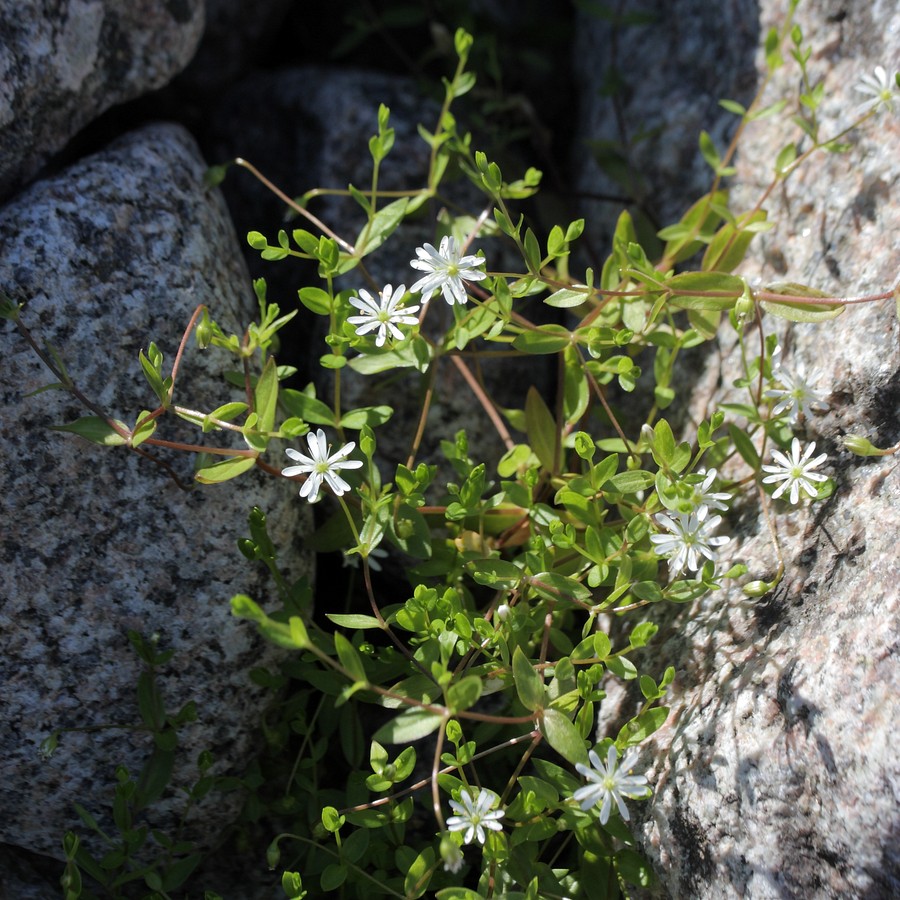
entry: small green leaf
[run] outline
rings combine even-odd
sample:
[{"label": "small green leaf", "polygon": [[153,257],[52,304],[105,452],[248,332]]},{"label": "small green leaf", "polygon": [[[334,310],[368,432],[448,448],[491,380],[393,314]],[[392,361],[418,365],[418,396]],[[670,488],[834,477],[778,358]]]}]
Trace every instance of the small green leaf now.
[{"label": "small green leaf", "polygon": [[363,661],[357,649],[339,632],[335,632],[333,636],[336,650],[340,661],[355,682],[367,682],[368,680]]},{"label": "small green leaf", "polygon": [[615,742],[624,747],[633,746],[639,744],[645,740],[662,726],[668,717],[669,709],[665,707],[657,707],[646,711],[627,723],[620,731]]},{"label": "small green leaf", "polygon": [[669,278],[666,282],[666,287],[670,292],[669,303],[677,308],[692,309],[725,310],[734,307],[744,290],[744,283],[740,278],[720,272],[686,272]]},{"label": "small green leaf", "polygon": [[373,738],[381,743],[396,744],[405,744],[425,737],[439,728],[444,720],[442,715],[418,707],[414,707],[406,710],[397,717],[377,730]]},{"label": "small green leaf", "polygon": [[544,303],[549,306],[556,308],[571,308],[579,306],[583,304],[589,300],[594,293],[589,290],[578,290],[566,288],[557,291],[545,298]]},{"label": "small green leaf", "polygon": [[567,329],[558,325],[545,325],[537,329],[525,331],[518,335],[513,342],[513,348],[531,354],[545,354],[556,353],[562,350],[572,342],[572,335]]},{"label": "small green leaf", "polygon": [[258,417],[257,429],[261,432],[270,432],[274,430],[275,415],[277,407],[278,393],[279,386],[275,358],[270,356],[257,382],[254,393],[255,401],[255,411]]},{"label": "small green leaf", "polygon": [[545,692],[542,678],[528,660],[521,648],[517,646],[513,655],[512,666],[513,678],[519,699],[525,708],[531,711],[536,711],[543,708],[545,703]]},{"label": "small green leaf", "polygon": [[498,559],[488,559],[469,562],[468,568],[477,583],[498,589],[509,589],[518,585],[523,576],[522,570],[511,562]]},{"label": "small green leaf", "polygon": [[[127,442],[126,438],[122,437],[106,420],[95,416],[80,417],[76,422],[61,426],[49,426],[50,430],[68,432],[73,433],[93,443],[105,446],[124,446]],[[127,426],[119,420],[112,420],[126,432],[128,431]]]},{"label": "small green leaf", "polygon": [[[792,321],[801,322],[818,322],[835,318],[844,312],[846,306],[835,304],[820,304],[805,302],[792,303],[788,300],[761,300],[760,304],[764,310],[772,315]],[[770,293],[811,299],[828,297],[829,295],[810,287],[795,283],[777,283],[765,286],[764,293]]]},{"label": "small green leaf", "polygon": [[760,459],[756,448],[749,437],[744,431],[733,424],[728,424],[728,433],[738,452],[747,464],[757,471],[760,466]]},{"label": "small green leaf", "polygon": [[393,414],[393,410],[391,406],[382,405],[378,406],[365,407],[352,410],[343,415],[340,421],[340,426],[353,430],[360,430],[366,425],[373,428],[383,424],[389,420]]},{"label": "small green leaf", "polygon": [[602,486],[602,490],[624,494],[633,493],[646,489],[655,483],[655,476],[650,472],[643,470],[632,470],[623,472],[613,476]]},{"label": "small green leaf", "polygon": [[355,246],[355,257],[361,257],[369,254],[379,247],[398,227],[404,216],[409,202],[409,198],[403,197],[389,204],[377,212],[361,231]]},{"label": "small green leaf", "polygon": [[446,693],[447,704],[450,710],[454,714],[472,707],[482,695],[483,683],[479,676],[472,675],[450,685]]},{"label": "small green leaf", "polygon": [[585,742],[575,725],[560,710],[549,708],[544,710],[541,722],[541,731],[552,748],[570,763],[582,763],[587,765],[588,760]]},{"label": "small green leaf", "polygon": [[257,455],[247,456],[242,455],[232,457],[208,467],[202,468],[195,473],[195,480],[203,484],[219,484],[237,477],[256,466]]},{"label": "small green leaf", "polygon": [[381,627],[378,619],[372,616],[361,614],[326,614],[326,618],[340,627],[352,629],[378,629]]},{"label": "small green leaf", "polygon": [[530,444],[532,448],[544,467],[553,472],[558,464],[558,430],[555,420],[548,407],[536,389],[533,385],[527,392],[525,410],[526,428]]}]

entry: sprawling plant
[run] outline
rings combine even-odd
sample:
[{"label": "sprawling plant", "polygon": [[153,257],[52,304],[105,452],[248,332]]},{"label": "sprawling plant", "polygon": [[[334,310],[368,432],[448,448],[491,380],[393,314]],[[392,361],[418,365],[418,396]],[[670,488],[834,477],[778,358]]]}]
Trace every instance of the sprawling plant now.
[{"label": "sprawling plant", "polygon": [[[476,82],[465,66],[473,38],[461,30],[454,36],[458,62],[433,129],[418,128],[431,153],[424,186],[405,192],[379,191],[379,174],[395,142],[387,107],[378,110],[371,185],[344,191],[364,212],[365,224],[354,238],[343,237],[307,209],[315,191],[295,201],[273,187],[305,226],[247,238],[265,260],[312,260],[320,281],[298,289],[301,307],[324,322],[323,380],[299,390],[282,385],[296,371],[275,361],[276,334],[299,310],[282,313],[258,280],[259,319],[242,334],[227,334],[203,307],[192,318],[171,370],[153,342],[139,360],[158,404],[125,423],[92,406],[55,357],[32,340],[18,308],[5,308],[58,377],[93,413],[66,428],[99,443],[128,447],[153,458],[173,448],[201,453],[196,481],[217,485],[255,468],[279,478],[304,501],[334,504],[316,546],[341,550],[360,572],[367,605],[311,618],[307,584],[288,584],[258,508],[239,549],[270,568],[278,597],[234,596],[230,608],[289,653],[282,670],[253,676],[272,687],[279,719],[267,725],[272,744],[295,750],[276,808],[292,825],[269,846],[269,865],[288,864],[281,881],[288,896],[479,898],[614,897],[653,878],[627,825],[634,805],[653,796],[642,745],[667,719],[666,695],[676,670],[644,649],[655,640],[654,605],[695,601],[737,579],[750,597],[768,593],[784,575],[775,533],[769,573],[751,573],[730,554],[729,513],[735,501],[770,506],[816,502],[832,492],[827,456],[796,436],[797,429],[812,429],[827,389],[813,373],[787,368],[766,318],[821,322],[842,314],[849,302],[795,282],[753,287],[737,273],[755,235],[771,228],[765,205],[771,193],[820,152],[844,152],[847,133],[898,104],[898,81],[879,69],[860,86],[868,98],[846,130],[823,137],[815,113],[823,92],[809,80],[802,34],[789,20],[766,40],[769,75],[782,64],[785,44],[802,71],[798,141],[778,149],[772,182],[750,209],[734,210],[724,186],[741,133],[786,106],[722,102],[738,119],[733,141],[722,150],[704,132],[699,146],[712,171],[710,190],[661,232],[653,252],[640,243],[630,214],[622,212],[603,268],[569,272],[584,220],[554,226],[541,238],[515,207],[539,189],[540,171],[510,181],[460,128],[450,106]],[[678,409],[674,375],[680,355],[713,339],[723,327],[735,330],[740,347],[742,401],[723,404],[695,427],[665,416]],[[444,462],[419,456],[446,365],[455,366],[471,389],[472,419],[489,424],[506,450],[496,467],[479,457],[466,430],[440,436]],[[239,361],[227,379],[239,392],[210,411],[183,407],[173,397],[179,362],[192,330],[200,347]],[[474,369],[481,358],[555,356],[559,387],[553,399],[527,385],[520,408],[499,408]],[[398,369],[421,379],[421,405],[405,459],[387,459],[378,450],[379,434],[395,426],[391,398]],[[367,260],[404,240],[407,219],[440,205],[433,242],[407,246],[393,284],[380,284],[368,273]],[[231,432],[238,447],[217,448],[165,441],[157,430],[173,414],[209,431]],[[636,684],[634,712],[617,728],[597,713],[612,679]],[[461,173],[487,199],[471,214],[441,196],[449,172]],[[379,405],[345,409],[341,382],[349,378],[372,378]],[[372,580],[385,555],[401,561],[407,581]],[[863,438],[850,435],[846,446],[858,453],[881,453]],[[540,323],[533,310],[560,310],[556,324]],[[343,752],[345,777],[335,773],[334,746]],[[853,303],[897,298],[894,289]],[[635,415],[616,415],[625,394]],[[520,258],[517,272],[493,260]],[[235,162],[268,183],[250,163]]]}]

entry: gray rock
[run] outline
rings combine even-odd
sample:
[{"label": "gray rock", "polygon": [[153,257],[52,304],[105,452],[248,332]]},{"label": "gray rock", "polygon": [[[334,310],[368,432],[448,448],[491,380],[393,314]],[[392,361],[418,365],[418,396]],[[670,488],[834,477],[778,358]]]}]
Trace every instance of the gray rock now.
[{"label": "gray rock", "polygon": [[201,35],[204,21],[204,4],[199,0],[57,0],[51,3],[28,0],[4,5],[0,13],[0,198],[9,196],[35,174],[51,155],[62,149],[81,128],[109,108],[165,85],[190,61]]},{"label": "gray rock", "polygon": [[218,90],[234,81],[260,53],[260,48],[277,30],[291,6],[291,0],[257,0],[249,10],[243,0],[206,0],[206,26],[195,56],[178,79],[178,86],[198,92],[208,92]]},{"label": "gray rock", "polygon": [[[80,825],[72,804],[77,801],[106,821],[118,763],[136,775],[153,746],[147,735],[128,728],[102,729],[107,724],[139,722],[135,691],[141,665],[127,642],[126,631],[160,635],[160,646],[176,651],[159,678],[168,711],[196,700],[199,722],[184,728],[172,784],[187,788],[195,781],[197,753],[211,749],[218,773],[240,774],[255,751],[262,692],[247,679],[250,668],[273,664],[281,654],[230,615],[229,598],[245,591],[269,607],[277,606],[271,581],[238,553],[235,540],[247,534],[246,514],[257,503],[267,512],[273,541],[288,552],[293,578],[309,571],[310,559],[298,542],[310,523],[309,512],[285,483],[251,473],[227,485],[181,490],[162,469],[124,450],[107,450],[47,429],[85,413],[78,403],[60,391],[27,396],[54,379],[8,322],[0,335],[2,359],[0,446],[3,587],[0,626],[5,642],[0,667],[0,703],[6,724],[0,737],[0,840],[59,858],[63,832]],[[204,302],[224,328],[243,329],[254,314],[255,302],[221,196],[203,187],[204,164],[191,137],[179,126],[155,125],[131,134],[52,179],[39,182],[0,212],[0,290],[28,303],[22,317],[38,341],[56,347],[80,389],[112,414],[129,422],[156,402],[140,371],[137,352],[155,339],[170,364],[194,308]],[[232,365],[221,350],[197,351],[192,339],[183,361],[175,399],[208,409],[235,397],[218,373]],[[193,810],[188,834],[207,847],[234,814],[240,797],[215,793]],[[153,825],[172,832],[184,803],[171,789],[154,809]],[[39,759],[39,743],[56,729],[98,729],[65,733],[51,761]],[[174,453],[167,458],[183,480],[191,481],[191,459]],[[166,422],[159,433],[178,439],[179,432]],[[195,428],[183,435],[204,440]]]},{"label": "gray rock", "polygon": [[[900,711],[900,671],[895,650],[900,642],[900,569],[895,542],[900,531],[900,476],[896,456],[861,460],[841,449],[842,435],[861,432],[882,448],[900,440],[900,361],[897,319],[890,301],[850,308],[836,321],[815,326],[765,319],[765,330],[779,332],[786,367],[819,371],[812,382],[831,404],[828,412],[807,422],[799,437],[830,453],[826,471],[836,478],[837,490],[829,501],[794,511],[778,500],[771,511],[787,573],[778,588],[756,601],[730,587],[686,611],[660,611],[667,637],[651,652],[660,665],[674,664],[679,673],[669,698],[672,711],[666,726],[653,737],[647,755],[655,796],[638,820],[637,835],[669,895],[678,898],[892,897],[900,895],[900,765],[893,745]],[[763,282],[795,280],[839,296],[860,296],[892,289],[900,270],[900,160],[896,152],[897,119],[883,116],[853,137],[850,154],[817,156],[769,199],[770,216],[780,227],[756,240],[742,273]],[[900,57],[900,15],[894,3],[837,6],[826,1],[801,3],[796,19],[814,49],[810,70],[825,81],[822,134],[833,134],[849,122],[862,98],[852,86],[879,62],[890,68]],[[750,207],[770,181],[775,153],[799,133],[787,118],[772,118],[750,127],[741,145],[733,194],[735,210]],[[752,495],[729,516],[735,539],[727,548],[730,562],[745,561],[756,579],[773,577],[778,555]],[[694,416],[726,399],[742,399],[730,385],[740,369],[733,333],[726,327],[694,395]],[[789,64],[774,77],[770,100],[796,92],[797,70]],[[784,4],[770,0],[761,4],[761,33],[780,23]],[[656,59],[662,51],[648,45],[646,54]]]},{"label": "gray rock", "polygon": [[635,218],[658,228],[680,219],[686,196],[694,200],[709,189],[713,173],[698,151],[699,132],[705,128],[723,150],[737,121],[717,104],[721,97],[745,102],[755,89],[753,56],[759,37],[756,0],[709,4],[703,0],[645,0],[622,6],[622,22],[600,17],[585,8],[577,13],[573,65],[579,90],[576,138],[572,146],[572,164],[576,189],[583,193],[582,211],[587,219],[586,233],[600,249],[607,246],[625,197],[634,199],[629,205]]}]

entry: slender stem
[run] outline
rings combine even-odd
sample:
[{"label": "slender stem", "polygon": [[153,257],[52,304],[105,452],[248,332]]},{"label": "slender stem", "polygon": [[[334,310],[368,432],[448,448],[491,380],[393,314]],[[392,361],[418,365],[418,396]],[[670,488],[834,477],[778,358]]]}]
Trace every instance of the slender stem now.
[{"label": "slender stem", "polygon": [[450,359],[462,375],[488,416],[508,450],[513,450],[515,444],[495,407],[464,361],[458,355],[450,354]]},{"label": "slender stem", "polygon": [[352,255],[355,253],[355,248],[341,238],[314,215],[299,205],[282,191],[260,172],[257,168],[247,161],[241,158],[235,158],[234,163],[249,170],[256,178],[293,210],[307,219],[329,237],[336,241],[343,249]]}]

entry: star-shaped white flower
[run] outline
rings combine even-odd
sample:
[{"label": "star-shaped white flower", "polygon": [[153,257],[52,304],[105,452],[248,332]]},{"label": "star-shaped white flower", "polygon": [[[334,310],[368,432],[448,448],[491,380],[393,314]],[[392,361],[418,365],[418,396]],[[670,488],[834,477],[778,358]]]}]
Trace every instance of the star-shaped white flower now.
[{"label": "star-shaped white flower", "polygon": [[727,503],[731,501],[732,495],[726,492],[716,492],[711,490],[718,474],[715,467],[706,472],[702,471],[696,474],[704,479],[693,485],[693,493],[691,500],[698,519],[703,522],[711,510],[718,510],[723,511],[727,510]]},{"label": "star-shaped white flower", "polygon": [[614,800],[623,820],[628,821],[630,816],[622,797],[638,799],[648,796],[648,784],[645,776],[628,774],[638,760],[638,752],[632,748],[619,765],[615,745],[610,745],[607,755],[607,761],[605,765],[594,750],[589,751],[590,767],[578,762],[575,769],[590,782],[574,792],[573,797],[580,805],[582,810],[586,811],[596,805],[601,805],[600,814],[600,821],[604,826],[609,819]]},{"label": "star-shaped white flower", "polygon": [[338,497],[350,489],[350,485],[339,475],[340,470],[361,468],[362,461],[345,459],[355,447],[355,442],[349,442],[330,455],[324,432],[320,427],[314,435],[311,431],[306,437],[311,456],[307,456],[292,448],[287,448],[285,453],[299,464],[282,469],[283,476],[290,477],[307,474],[308,476],[301,488],[299,494],[313,504],[318,498],[319,492],[323,479]]},{"label": "star-shaped white flower", "polygon": [[815,381],[818,373],[814,370],[807,379],[803,370],[793,374],[778,364],[773,370],[773,376],[778,383],[783,384],[783,388],[771,388],[765,391],[764,397],[778,400],[772,411],[775,417],[790,409],[789,419],[795,424],[803,416],[807,419],[811,417],[813,411],[821,411],[827,409],[828,405],[810,386],[809,381]]},{"label": "star-shaped white flower", "polygon": [[801,453],[801,442],[795,437],[792,441],[790,456],[778,450],[773,449],[772,456],[777,465],[763,465],[762,469],[770,474],[762,479],[763,483],[774,483],[782,482],[772,495],[776,500],[790,488],[790,504],[797,504],[801,498],[801,491],[814,499],[818,494],[816,483],[827,482],[827,475],[812,471],[827,460],[827,454],[822,454],[815,458],[811,458],[816,446],[814,441]]},{"label": "star-shaped white flower", "polygon": [[400,285],[395,292],[392,285],[388,284],[380,291],[377,302],[368,291],[361,289],[358,296],[351,297],[349,301],[354,307],[360,310],[362,314],[348,317],[347,321],[356,327],[356,333],[361,336],[377,329],[376,346],[380,347],[384,345],[389,331],[395,340],[402,340],[404,336],[397,325],[415,325],[418,321],[414,314],[420,309],[419,305],[402,308],[401,303],[406,291],[405,285]]},{"label": "star-shaped white flower", "polygon": [[900,98],[895,78],[888,75],[884,67],[879,65],[874,70],[874,75],[867,74],[861,77],[860,82],[855,86],[855,90],[870,97],[870,99],[861,104],[856,111],[858,115],[864,115],[873,110],[884,108],[889,112],[893,111],[895,105]]},{"label": "star-shaped white flower", "polygon": [[699,571],[704,565],[704,558],[715,562],[718,558],[714,548],[724,545],[731,539],[727,536],[716,536],[712,534],[722,521],[722,517],[718,515],[707,518],[701,518],[698,512],[669,514],[659,513],[654,516],[655,521],[669,533],[651,535],[650,539],[658,555],[670,557],[670,570],[674,576],[686,568],[693,572]]},{"label": "star-shaped white flower", "polygon": [[485,262],[482,258],[472,255],[461,257],[453,237],[447,235],[441,239],[439,251],[428,243],[416,249],[417,258],[410,262],[412,268],[427,273],[413,284],[410,289],[413,293],[421,291],[423,304],[427,302],[433,293],[439,289],[448,304],[465,304],[467,300],[465,282],[473,282],[480,281],[487,277],[485,272],[477,268]]},{"label": "star-shaped white flower", "polygon": [[468,788],[463,788],[460,793],[460,801],[450,800],[450,807],[458,814],[447,818],[447,827],[451,833],[465,830],[463,841],[466,845],[476,839],[479,843],[484,844],[486,839],[485,829],[496,831],[502,830],[502,826],[498,820],[505,815],[504,811],[493,808],[499,800],[499,796],[492,791],[482,788],[479,793],[477,799],[473,798]]}]

